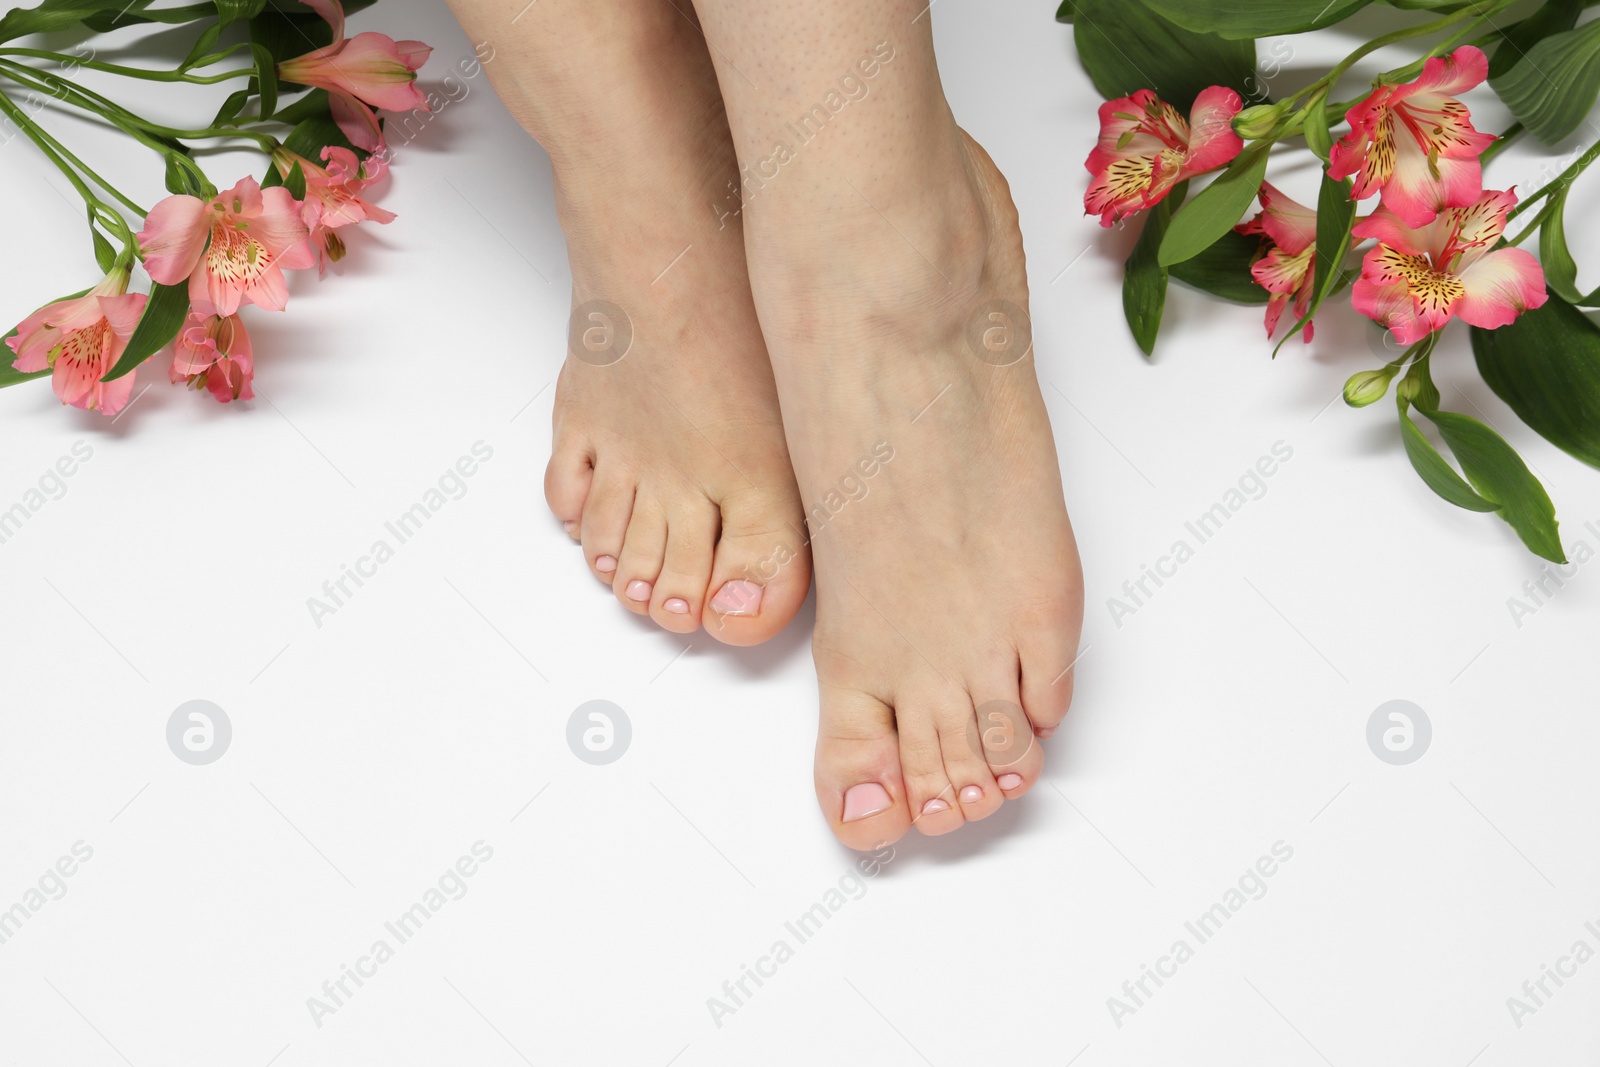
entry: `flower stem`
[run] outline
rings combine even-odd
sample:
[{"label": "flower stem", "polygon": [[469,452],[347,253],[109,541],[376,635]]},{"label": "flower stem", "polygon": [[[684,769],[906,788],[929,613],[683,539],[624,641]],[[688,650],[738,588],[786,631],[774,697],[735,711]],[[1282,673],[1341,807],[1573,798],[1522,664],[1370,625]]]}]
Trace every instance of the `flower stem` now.
[{"label": "flower stem", "polygon": [[1589,165],[1600,155],[1600,141],[1596,141],[1575,162],[1549,183],[1522,201],[1507,214],[1507,222],[1524,212],[1529,207],[1557,190],[1569,184]]},{"label": "flower stem", "polygon": [[[130,67],[98,61],[46,50],[13,47],[0,49],[0,56],[18,56],[51,60],[67,67],[83,67],[121,76],[160,82],[187,82],[193,84],[213,84],[241,76],[253,76],[256,72],[254,67],[239,68],[207,76],[192,75],[186,70],[164,71]],[[229,51],[236,51],[249,45],[239,45]]]},{"label": "flower stem", "polygon": [[111,216],[118,215],[90,189],[83,179],[87,178],[139,216],[144,216],[146,211],[103,178],[35,122],[3,93],[0,93],[0,110],[18,126],[63,173],[90,207]]}]

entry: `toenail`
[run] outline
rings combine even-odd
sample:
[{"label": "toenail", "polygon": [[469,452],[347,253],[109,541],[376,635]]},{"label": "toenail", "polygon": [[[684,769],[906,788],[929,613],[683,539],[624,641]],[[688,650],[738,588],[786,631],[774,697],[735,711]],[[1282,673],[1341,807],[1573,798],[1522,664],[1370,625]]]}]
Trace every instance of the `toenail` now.
[{"label": "toenail", "polygon": [[891,806],[891,799],[882,785],[873,782],[854,785],[845,793],[842,821],[847,822],[857,821],[885,811]]},{"label": "toenail", "polygon": [[608,555],[602,555],[595,560],[595,569],[603,573],[610,573],[615,571],[617,567],[617,561],[615,557]]},{"label": "toenail", "polygon": [[743,580],[734,580],[724,583],[709,605],[717,613],[725,615],[744,616],[758,614],[764,590],[761,585]]},{"label": "toenail", "polygon": [[568,535],[571,536],[575,535],[578,528],[577,522],[573,521],[563,522],[563,528]]},{"label": "toenail", "polygon": [[688,602],[681,598],[668,598],[663,605],[664,610],[670,613],[683,615],[688,614],[690,610]]},{"label": "toenail", "polygon": [[652,584],[638,578],[629,582],[625,589],[625,595],[631,600],[638,602],[646,602],[650,599],[652,591]]},{"label": "toenail", "polygon": [[968,785],[960,790],[959,796],[961,801],[968,804],[976,803],[982,799],[983,795],[983,790],[978,785]]},{"label": "toenail", "polygon": [[1036,730],[1036,736],[1041,739],[1045,739],[1051,736],[1056,731],[1056,727],[1046,727]]},{"label": "toenail", "polygon": [[946,810],[950,807],[947,802],[937,797],[926,802],[922,809],[922,814],[929,815],[941,812]]},{"label": "toenail", "polygon": [[1021,775],[1013,773],[1008,773],[1000,776],[996,781],[1002,790],[1012,790],[1017,788],[1024,783]]}]

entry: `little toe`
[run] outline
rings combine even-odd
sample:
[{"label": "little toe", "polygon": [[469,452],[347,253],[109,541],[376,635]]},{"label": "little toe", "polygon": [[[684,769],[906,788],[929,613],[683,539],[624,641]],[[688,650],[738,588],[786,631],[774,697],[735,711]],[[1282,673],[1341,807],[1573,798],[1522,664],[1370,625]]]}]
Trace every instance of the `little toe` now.
[{"label": "little toe", "polygon": [[699,628],[701,611],[712,568],[720,515],[715,505],[703,498],[682,502],[672,510],[667,520],[667,537],[663,562],[653,588],[650,609],[651,617],[665,629],[677,633],[689,633]]},{"label": "little toe", "polygon": [[722,501],[722,524],[701,621],[711,635],[727,645],[746,646],[761,643],[776,635],[796,614],[804,602],[811,583],[811,557],[805,541],[803,522],[791,492],[752,489]]},{"label": "little toe", "polygon": [[912,824],[907,807],[893,713],[887,705],[865,693],[822,686],[821,711],[815,765],[815,785],[818,802],[835,835],[845,846],[867,852],[900,839]]},{"label": "little toe", "polygon": [[544,490],[548,506],[570,535],[575,535],[591,488],[593,473],[592,457],[586,448],[561,443],[557,445],[547,466],[544,481]]}]

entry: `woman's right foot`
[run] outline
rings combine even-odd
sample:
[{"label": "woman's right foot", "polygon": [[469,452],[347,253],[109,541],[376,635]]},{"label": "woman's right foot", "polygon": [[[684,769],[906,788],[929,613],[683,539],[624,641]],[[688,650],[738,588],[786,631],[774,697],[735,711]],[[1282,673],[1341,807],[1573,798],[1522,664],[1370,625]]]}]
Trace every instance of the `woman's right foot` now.
[{"label": "woman's right foot", "polygon": [[494,40],[498,56],[490,70],[502,100],[550,154],[573,277],[573,315],[555,401],[553,452],[544,483],[550,508],[583,548],[588,567],[625,608],[679,634],[701,628],[725,643],[749,646],[774,636],[799,610],[810,584],[810,559],[770,367],[750,293],[739,216],[726,214],[727,184],[739,173],[713,71],[700,32],[669,3],[594,4],[566,0],[527,7],[490,0],[456,0],[457,13],[472,36]]}]

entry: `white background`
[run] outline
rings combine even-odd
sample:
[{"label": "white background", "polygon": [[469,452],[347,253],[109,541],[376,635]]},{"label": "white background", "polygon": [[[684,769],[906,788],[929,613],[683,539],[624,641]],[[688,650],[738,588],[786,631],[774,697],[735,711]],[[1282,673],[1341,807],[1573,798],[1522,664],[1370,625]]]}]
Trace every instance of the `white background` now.
[{"label": "white background", "polygon": [[[1388,402],[1357,412],[1331,400],[1382,343],[1345,307],[1323,315],[1315,344],[1269,359],[1260,314],[1175,287],[1157,359],[1139,356],[1119,315],[1120,261],[1131,239],[1080,213],[1097,101],[1048,5],[942,0],[932,13],[954,111],[1010,175],[1026,228],[1039,362],[1087,574],[1089,601],[1076,703],[1033,794],[980,825],[938,840],[912,838],[804,945],[783,928],[854,869],[815,809],[811,780],[816,691],[807,645],[812,613],[760,650],[670,635],[623,613],[590,576],[541,500],[553,380],[563,354],[568,278],[545,156],[508,118],[481,75],[399,153],[383,202],[400,220],[358,233],[338,277],[297,276],[287,315],[251,314],[261,400],[225,408],[141,370],[156,385],[115,422],[60,407],[42,382],[0,394],[0,510],[17,501],[78,441],[94,455],[1,551],[0,909],[14,904],[79,840],[94,854],[0,951],[0,1063],[33,1065],[616,1064],[883,1063],[1413,1065],[1593,1063],[1599,1043],[1600,961],[1586,966],[1518,1029],[1505,1001],[1599,922],[1594,638],[1600,564],[1585,568],[1519,628],[1506,603],[1543,570],[1503,523],[1437,501],[1408,468]],[[0,149],[7,214],[0,279],[7,321],[94,280],[88,242],[66,184],[20,139]],[[1459,327],[1434,358],[1447,407],[1491,422],[1527,456],[1557,501],[1565,544],[1600,549],[1600,475],[1537,439],[1477,379]],[[1115,625],[1106,602],[1281,440],[1294,458],[1135,615]],[[481,440],[494,458],[336,614],[315,626],[306,603]],[[494,857],[319,1028],[306,1005],[479,840]],[[1115,1023],[1106,1001],[1156,959],[1280,840],[1294,857],[1136,1013]],[[389,3],[354,23],[433,42],[432,85],[473,50],[441,6]],[[192,698],[217,702],[233,722],[231,750],[205,768],[179,762],[164,739],[169,714]],[[580,763],[565,743],[568,715],[590,699],[614,700],[632,719],[632,747],[609,767]],[[1419,763],[1391,767],[1367,748],[1368,716],[1397,697],[1426,709],[1434,740]],[[162,195],[153,158],[58,121],[147,204]],[[718,1027],[706,1003],[783,937],[796,953]],[[1517,146],[1493,166],[1492,184],[1535,189],[1564,152]],[[1338,35],[1296,55],[1270,91],[1282,96],[1351,45]],[[140,92],[152,110],[204,119],[212,96]],[[1593,185],[1571,222],[1581,260],[1593,235]],[[1504,112],[1483,92],[1472,98],[1481,129],[1503,129]],[[1273,180],[1309,199],[1315,174],[1303,165]],[[938,575],[904,573],[937,601]],[[231,184],[240,162],[219,160],[213,178]]]}]

